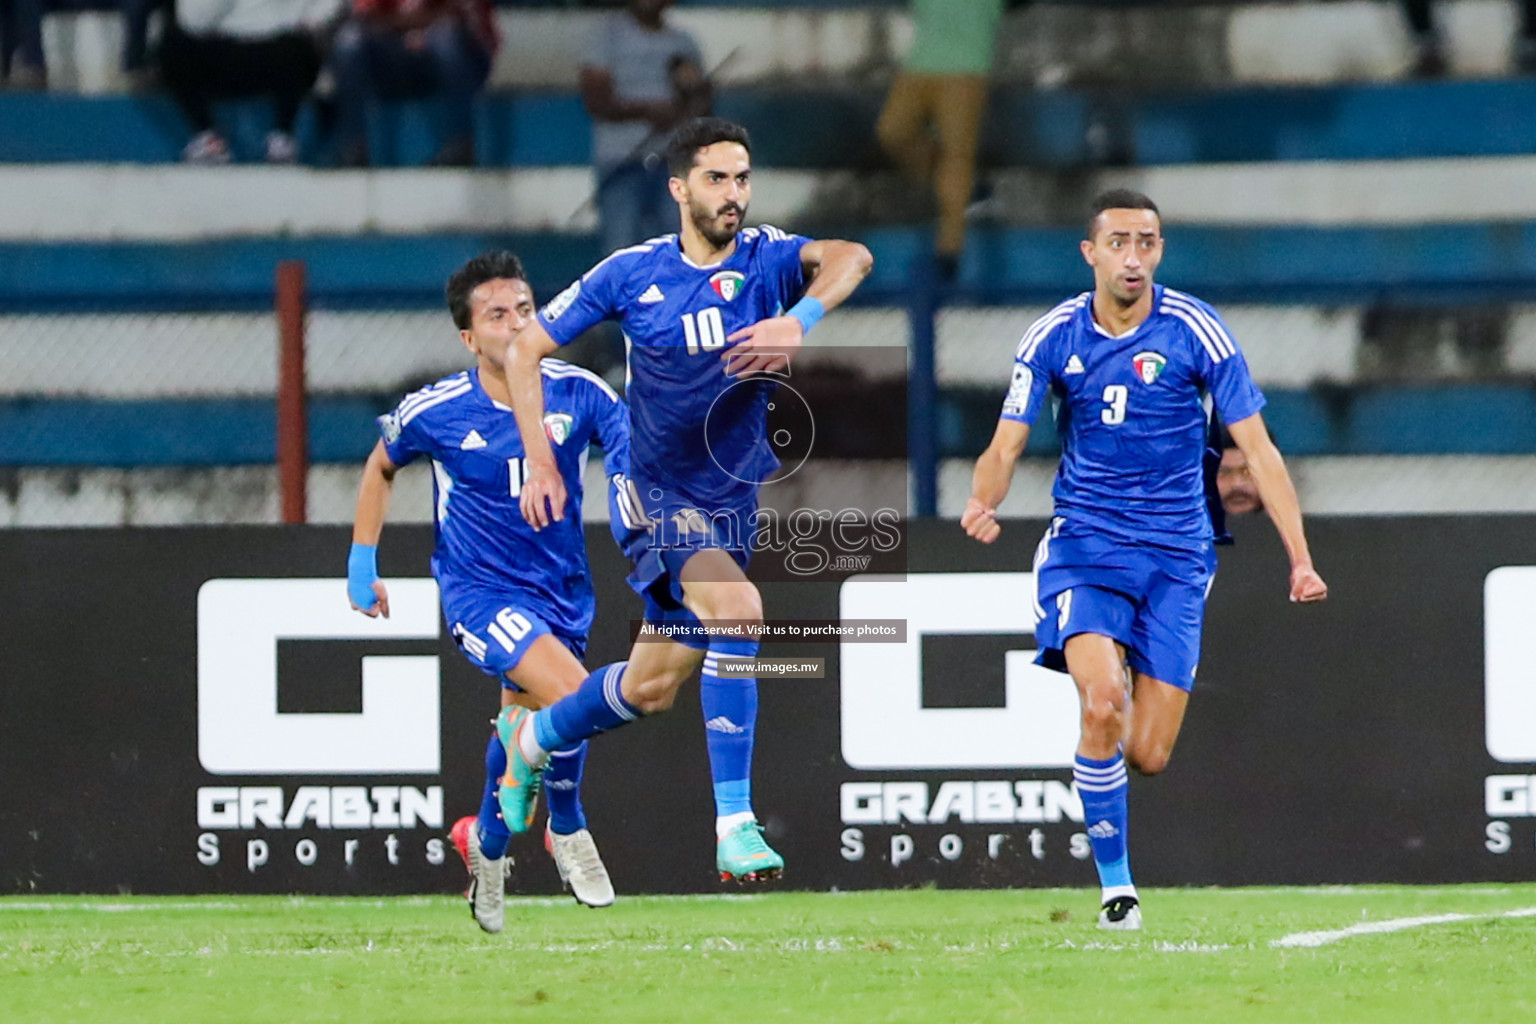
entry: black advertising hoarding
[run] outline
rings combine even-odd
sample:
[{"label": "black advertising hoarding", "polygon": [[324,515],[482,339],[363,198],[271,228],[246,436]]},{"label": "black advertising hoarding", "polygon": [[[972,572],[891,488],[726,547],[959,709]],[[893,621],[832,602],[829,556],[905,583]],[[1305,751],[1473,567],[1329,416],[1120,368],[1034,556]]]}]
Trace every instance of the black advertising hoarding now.
[{"label": "black advertising hoarding", "polygon": [[[0,532],[0,892],[434,892],[462,885],[463,871],[445,837],[452,820],[476,809],[496,687],[458,655],[438,618],[427,570],[431,529],[391,526],[380,559],[385,577],[396,579],[392,620],[376,624],[345,608],[345,529],[279,528]],[[1238,547],[1224,551],[1209,609],[1203,661],[1183,736],[1165,775],[1133,781],[1131,844],[1138,881],[1149,885],[1510,880],[1536,875],[1536,584],[1536,517],[1402,518],[1313,520],[1309,533],[1331,600],[1312,608],[1287,603],[1285,558],[1267,522],[1240,522]],[[1010,522],[991,549],[969,542],[952,523],[907,523],[908,576],[763,584],[768,616],[788,623],[902,618],[906,642],[773,641],[763,655],[825,658],[827,678],[762,680],[754,800],[795,887],[1092,885],[1067,762],[1076,732],[1071,683],[1031,665],[1029,562],[1042,523]],[[686,685],[674,711],[593,741],[584,790],[588,817],[620,893],[713,891],[713,813],[697,687]],[[623,657],[638,609],[604,529],[589,538],[601,597],[589,663]],[[517,841],[518,891],[553,892],[558,883],[536,835]]]}]

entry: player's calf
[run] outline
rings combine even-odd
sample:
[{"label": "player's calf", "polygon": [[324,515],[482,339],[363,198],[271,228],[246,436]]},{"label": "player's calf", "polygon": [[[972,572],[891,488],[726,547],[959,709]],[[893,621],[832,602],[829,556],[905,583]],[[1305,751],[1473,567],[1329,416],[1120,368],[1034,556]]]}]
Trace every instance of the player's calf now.
[{"label": "player's calf", "polygon": [[1128,778],[1124,758],[1117,751],[1112,758],[1097,759],[1078,753],[1073,764],[1074,784],[1082,801],[1084,825],[1101,885],[1101,900],[1107,908],[1117,900],[1128,899],[1135,903],[1136,891],[1130,871],[1127,840],[1128,820]]}]

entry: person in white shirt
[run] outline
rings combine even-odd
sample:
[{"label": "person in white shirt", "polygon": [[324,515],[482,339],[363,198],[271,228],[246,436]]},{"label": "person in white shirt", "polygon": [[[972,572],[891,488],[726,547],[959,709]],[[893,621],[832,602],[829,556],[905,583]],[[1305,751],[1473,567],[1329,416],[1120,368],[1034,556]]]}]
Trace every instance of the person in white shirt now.
[{"label": "person in white shirt", "polygon": [[241,97],[270,97],[273,104],[273,125],[266,137],[265,158],[269,163],[295,163],[299,155],[293,131],[301,104],[313,88],[323,60],[323,40],[343,13],[343,0],[177,0],[175,21],[168,25],[161,49],[162,79],[192,127],[193,134],[182,155],[189,163],[210,164],[229,163],[231,155],[228,141],[215,124],[211,103],[218,99]]}]

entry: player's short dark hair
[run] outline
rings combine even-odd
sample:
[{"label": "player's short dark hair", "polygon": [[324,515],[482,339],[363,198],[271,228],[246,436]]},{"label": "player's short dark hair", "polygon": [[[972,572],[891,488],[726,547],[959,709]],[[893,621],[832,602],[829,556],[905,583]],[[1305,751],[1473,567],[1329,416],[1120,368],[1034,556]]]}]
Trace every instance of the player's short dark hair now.
[{"label": "player's short dark hair", "polygon": [[749,135],[743,126],[727,120],[715,117],[698,117],[684,123],[677,128],[670,137],[666,151],[666,159],[670,176],[686,179],[693,166],[699,149],[721,142],[730,142],[739,144],[750,153],[751,149]]},{"label": "player's short dark hair", "polygon": [[528,281],[522,260],[510,251],[496,250],[483,253],[467,261],[450,276],[445,289],[446,300],[454,323],[461,331],[470,328],[472,315],[470,297],[475,288],[491,280],[502,279]]},{"label": "player's short dark hair", "polygon": [[1116,188],[1101,193],[1093,199],[1086,225],[1086,238],[1090,241],[1094,239],[1098,218],[1103,212],[1113,209],[1139,209],[1151,211],[1161,219],[1160,211],[1154,201],[1145,194],[1130,189]]}]

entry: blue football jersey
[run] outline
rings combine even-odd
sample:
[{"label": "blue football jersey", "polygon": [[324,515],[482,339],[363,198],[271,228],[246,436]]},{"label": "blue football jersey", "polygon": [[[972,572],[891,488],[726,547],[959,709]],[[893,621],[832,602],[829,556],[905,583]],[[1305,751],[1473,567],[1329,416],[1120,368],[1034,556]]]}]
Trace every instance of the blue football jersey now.
[{"label": "blue football jersey", "polygon": [[1266,400],[1251,379],[1246,360],[1212,307],[1186,294],[1154,285],[1152,313],[1135,330],[1113,337],[1093,320],[1091,291],[1062,303],[1031,325],[1017,348],[1012,381],[1002,412],[1003,418],[1033,424],[1049,394],[1059,400],[1058,423],[1063,452],[1053,491],[1057,516],[1130,539],[1181,548],[1198,548],[1212,540],[1212,527],[1205,500],[1204,467],[1207,433],[1207,394],[1224,421],[1233,424],[1262,410]]},{"label": "blue football jersey", "polygon": [[757,486],[779,467],[766,435],[767,406],[778,383],[767,377],[739,381],[726,376],[721,358],[730,333],[778,314],[797,301],[806,286],[799,255],[808,239],[765,226],[741,230],[729,260],[702,268],[683,255],[677,235],[666,235],[613,253],[545,306],[540,315],[552,339],[563,345],[603,320],[618,320],[626,337],[631,435],[631,474],[643,495],[655,487],[685,496],[705,509],[736,508],[755,498]]},{"label": "blue football jersey", "polygon": [[568,492],[563,520],[536,532],[522,517],[518,499],[526,474],[523,445],[511,408],[491,399],[481,386],[477,369],[461,372],[408,395],[394,411],[378,419],[389,460],[402,467],[420,456],[430,457],[434,476],[435,540],[432,571],[445,591],[460,583],[504,589],[511,585],[527,596],[555,630],[584,638],[593,618],[595,601],[586,555],[582,522],[583,474],[591,443],[602,446],[617,537],[626,527],[640,527],[627,485],[628,427],[624,402],[602,379],[584,369],[549,358],[541,365],[546,412],[544,425]]}]

